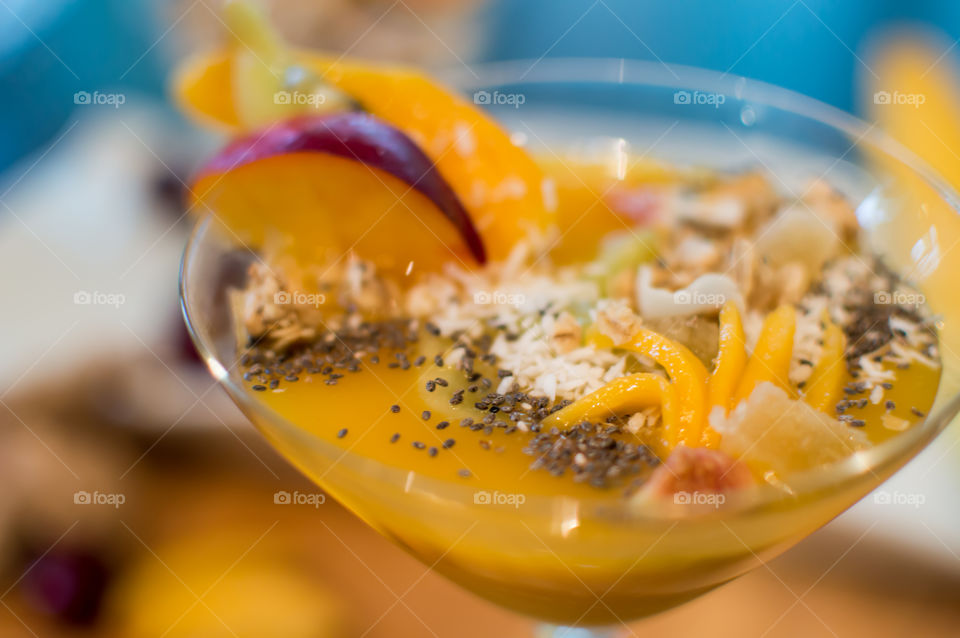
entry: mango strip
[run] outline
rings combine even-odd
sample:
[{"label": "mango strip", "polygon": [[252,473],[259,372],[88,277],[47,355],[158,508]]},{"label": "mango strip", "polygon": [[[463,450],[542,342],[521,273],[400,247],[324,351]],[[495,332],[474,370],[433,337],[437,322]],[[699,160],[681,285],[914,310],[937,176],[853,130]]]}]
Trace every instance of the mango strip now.
[{"label": "mango strip", "polygon": [[756,346],[746,365],[745,370],[733,398],[733,407],[748,398],[758,384],[769,381],[792,395],[793,391],[788,378],[793,349],[793,343],[796,326],[796,317],[794,307],[784,304],[766,317]]},{"label": "mango strip", "polygon": [[629,414],[652,405],[660,405],[662,418],[665,431],[677,431],[677,401],[675,388],[663,377],[649,373],[638,373],[616,379],[543,420],[543,426],[548,428],[573,425],[585,421],[598,421],[610,416]]},{"label": "mango strip", "polygon": [[730,407],[731,401],[740,381],[747,362],[747,355],[745,347],[745,335],[739,311],[735,303],[727,301],[722,308],[719,317],[720,326],[719,335],[719,350],[715,368],[711,376],[708,387],[708,401],[710,406],[722,406],[725,411]]},{"label": "mango strip", "polygon": [[831,416],[835,415],[834,408],[839,401],[845,374],[844,358],[846,345],[845,335],[842,330],[830,320],[826,320],[821,355],[807,382],[804,400],[812,407]]},{"label": "mango strip", "polygon": [[666,442],[670,449],[679,444],[684,444],[691,447],[700,445],[705,420],[706,404],[706,389],[708,373],[701,361],[686,347],[648,329],[641,329],[637,334],[620,346],[650,358],[665,369],[672,383],[676,388],[678,403],[677,428],[665,428]]},{"label": "mango strip", "polygon": [[[726,413],[729,409],[732,397],[740,380],[747,361],[745,345],[745,335],[737,304],[727,301],[721,310],[719,318],[719,349],[714,370],[708,382],[708,410],[720,405]],[[700,443],[703,447],[716,448],[719,444],[721,436],[706,423]]]}]

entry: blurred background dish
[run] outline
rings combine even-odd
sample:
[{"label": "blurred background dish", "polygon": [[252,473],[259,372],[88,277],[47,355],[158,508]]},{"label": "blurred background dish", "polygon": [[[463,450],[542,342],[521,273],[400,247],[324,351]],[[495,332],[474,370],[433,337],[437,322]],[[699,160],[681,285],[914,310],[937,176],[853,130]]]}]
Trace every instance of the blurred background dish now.
[{"label": "blurred background dish", "polygon": [[[221,27],[212,0],[8,0],[0,3],[0,84],[7,95],[0,120],[0,255],[5,271],[0,396],[3,492],[0,502],[0,621],[3,635],[132,636],[148,635],[367,636],[524,634],[528,623],[458,590],[383,540],[330,500],[315,506],[276,503],[277,493],[317,492],[265,446],[200,366],[185,336],[176,302],[176,274],[186,231],[183,181],[216,144],[177,118],[166,96],[166,73],[185,53],[210,47]],[[270,12],[291,40],[336,51],[468,73],[477,61],[551,57],[624,57],[700,66],[784,85],[879,123],[960,187],[960,76],[957,72],[958,7],[943,2],[759,2],[674,4],[620,0],[445,2],[435,0],[274,0]],[[641,634],[759,636],[955,635],[960,618],[960,511],[954,506],[960,463],[960,435],[955,426],[883,488],[886,494],[922,494],[922,504],[884,504],[882,495],[865,500],[782,558],[699,601],[629,627]]]}]

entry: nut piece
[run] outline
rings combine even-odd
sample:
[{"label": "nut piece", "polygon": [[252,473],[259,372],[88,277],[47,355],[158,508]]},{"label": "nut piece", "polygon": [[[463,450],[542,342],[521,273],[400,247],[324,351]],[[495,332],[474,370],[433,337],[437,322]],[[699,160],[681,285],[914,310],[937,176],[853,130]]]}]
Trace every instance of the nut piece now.
[{"label": "nut piece", "polygon": [[749,217],[754,219],[766,217],[773,213],[778,205],[780,197],[767,178],[759,172],[752,172],[743,174],[730,180],[721,183],[710,192],[713,196],[734,198],[744,202]]},{"label": "nut piece", "polygon": [[779,292],[778,301],[778,305],[787,304],[797,304],[806,293],[809,286],[809,277],[807,269],[804,265],[798,262],[789,262],[778,269],[776,275],[776,285]]},{"label": "nut piece", "polygon": [[620,301],[612,301],[597,312],[596,325],[601,334],[611,338],[616,346],[624,343],[640,330],[641,324],[640,318],[624,303]]},{"label": "nut piece", "polygon": [[558,316],[553,325],[550,337],[552,347],[558,353],[564,354],[572,351],[580,347],[582,331],[580,325],[574,317],[568,312],[563,312]]},{"label": "nut piece", "polygon": [[750,299],[754,286],[757,267],[757,259],[756,252],[751,241],[745,238],[736,238],[733,242],[730,252],[730,263],[728,272],[740,290],[745,299]]},{"label": "nut piece", "polygon": [[803,199],[818,217],[831,224],[844,241],[850,241],[855,237],[858,227],[858,223],[854,209],[844,196],[830,185],[826,180],[819,179],[811,182]]}]

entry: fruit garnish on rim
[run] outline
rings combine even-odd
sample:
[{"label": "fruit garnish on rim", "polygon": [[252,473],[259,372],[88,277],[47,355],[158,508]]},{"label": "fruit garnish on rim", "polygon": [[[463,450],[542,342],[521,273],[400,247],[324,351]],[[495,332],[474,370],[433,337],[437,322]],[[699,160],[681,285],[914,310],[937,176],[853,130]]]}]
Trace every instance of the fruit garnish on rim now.
[{"label": "fruit garnish on rim", "polygon": [[410,473],[500,490],[616,501],[627,495],[638,509],[682,492],[725,493],[761,488],[789,491],[799,476],[848,458],[920,422],[932,402],[940,372],[937,335],[922,296],[861,243],[854,208],[833,185],[814,181],[801,197],[779,192],[762,172],[729,173],[658,166],[626,155],[615,174],[568,153],[541,158],[520,146],[478,107],[415,70],[342,59],[288,48],[248,3],[230,2],[224,15],[234,34],[224,48],[191,61],[178,76],[177,94],[186,111],[229,132],[233,140],[201,170],[192,188],[198,209],[217,216],[255,254],[243,284],[231,291],[244,386],[255,400],[326,442]]},{"label": "fruit garnish on rim", "polygon": [[[201,124],[210,123],[246,140],[247,153],[237,156],[235,147],[202,173],[209,179],[193,188],[195,198],[237,230],[249,232],[255,244],[263,229],[259,219],[294,224],[293,237],[316,221],[352,219],[353,229],[341,229],[338,242],[328,237],[327,247],[342,254],[353,250],[355,241],[367,241],[373,250],[355,251],[368,257],[378,251],[392,252],[391,266],[436,269],[438,259],[457,258],[467,265],[483,262],[486,256],[503,259],[522,235],[547,226],[554,216],[544,202],[545,177],[536,162],[479,108],[415,70],[389,65],[359,62],[288,48],[269,26],[254,5],[236,0],[226,3],[224,17],[232,36],[222,48],[188,62],[174,80],[174,92],[181,107]],[[352,172],[341,161],[326,161],[332,156],[358,163]],[[236,168],[243,172],[243,179],[219,178]],[[315,232],[292,246],[322,239]],[[241,182],[248,193],[240,198],[234,190]],[[424,198],[406,197],[416,189]],[[290,179],[277,185],[283,175]]]}]

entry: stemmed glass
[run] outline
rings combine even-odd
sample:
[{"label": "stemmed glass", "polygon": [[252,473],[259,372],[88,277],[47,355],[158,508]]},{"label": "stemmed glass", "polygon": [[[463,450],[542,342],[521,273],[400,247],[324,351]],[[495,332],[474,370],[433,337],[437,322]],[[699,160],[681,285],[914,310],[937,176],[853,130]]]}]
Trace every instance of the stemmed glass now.
[{"label": "stemmed glass", "polygon": [[569,627],[613,626],[681,604],[730,580],[786,550],[858,501],[912,458],[944,428],[960,409],[958,340],[950,273],[960,272],[960,251],[949,250],[960,237],[957,196],[915,157],[874,128],[842,112],[794,93],[731,75],[653,63],[617,60],[545,60],[478,67],[454,80],[514,133],[515,139],[551,161],[587,161],[621,174],[630,162],[652,160],[726,170],[757,168],[766,171],[778,188],[799,196],[810,177],[829,179],[855,203],[865,242],[917,285],[939,317],[943,374],[932,411],[921,424],[847,460],[793,477],[790,492],[764,486],[730,499],[720,508],[679,512],[673,508],[621,506],[566,497],[559,488],[556,496],[528,498],[522,507],[475,503],[475,489],[460,482],[439,480],[385,465],[343,450],[265,408],[244,390],[226,288],[242,283],[245,264],[255,257],[212,217],[201,219],[188,242],[181,274],[182,308],[193,339],[212,373],[254,424],[287,459],[348,508],[432,568],[488,600],[553,625],[547,634],[585,636],[593,632]]}]

